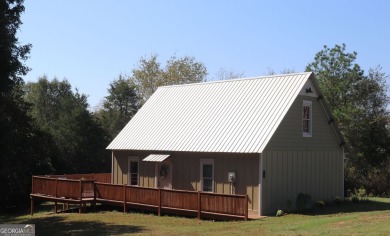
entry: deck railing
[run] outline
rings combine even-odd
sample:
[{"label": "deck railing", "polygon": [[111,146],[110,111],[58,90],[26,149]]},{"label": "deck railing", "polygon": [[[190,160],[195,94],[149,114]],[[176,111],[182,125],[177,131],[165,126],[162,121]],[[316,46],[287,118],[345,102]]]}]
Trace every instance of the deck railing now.
[{"label": "deck railing", "polygon": [[198,211],[199,209],[198,205],[199,203],[198,198],[200,198],[202,194],[206,194],[204,193],[192,191],[188,191],[172,190],[164,189],[162,190],[161,191],[161,206],[164,207],[180,209],[185,209],[191,211]]},{"label": "deck railing", "polygon": [[126,192],[125,198],[127,203],[141,204],[154,206],[158,206],[159,202],[159,189],[154,188],[150,188],[135,186],[130,186],[124,185]]},{"label": "deck railing", "polygon": [[88,180],[95,180],[96,182],[105,183],[111,183],[111,173],[93,173],[91,174],[73,174],[55,175],[45,175],[45,177],[53,178],[68,179],[81,180],[79,179]]},{"label": "deck railing", "polygon": [[[48,195],[52,201],[59,201],[66,202],[66,199],[79,199],[80,209],[84,199],[89,199],[88,201],[94,203],[98,202],[106,204],[121,205],[126,213],[128,207],[155,210],[157,211],[159,216],[163,212],[173,212],[176,214],[181,214],[197,216],[199,219],[203,217],[214,218],[218,219],[223,218],[238,217],[246,220],[248,217],[248,199],[247,195],[240,195],[220,194],[203,192],[163,189],[124,185],[118,185],[106,183],[100,183],[94,180],[92,176],[74,175],[66,175],[66,180],[62,175],[52,176],[48,177],[44,176],[33,176],[32,195],[32,209],[33,207],[33,197],[37,199],[41,195],[47,199]],[[108,181],[108,177],[101,177],[102,180]],[[74,179],[81,176],[82,180]],[[88,178],[92,180],[84,180]]]},{"label": "deck railing", "polygon": [[73,179],[51,178],[39,176],[33,176],[32,181],[32,194],[39,194],[54,197],[59,197],[73,199],[92,198],[94,197],[94,180],[77,180]]},{"label": "deck railing", "polygon": [[102,183],[95,183],[96,198],[99,199],[104,199],[112,201],[116,201],[123,202],[124,200],[123,188],[121,185],[117,185]]}]

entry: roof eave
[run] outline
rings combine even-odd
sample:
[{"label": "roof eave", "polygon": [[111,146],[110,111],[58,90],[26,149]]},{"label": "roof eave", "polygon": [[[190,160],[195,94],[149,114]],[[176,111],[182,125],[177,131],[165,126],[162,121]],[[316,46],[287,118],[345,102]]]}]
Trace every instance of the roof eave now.
[{"label": "roof eave", "polygon": [[314,87],[318,93],[318,97],[317,99],[322,105],[329,118],[328,123],[332,125],[337,136],[339,140],[339,146],[341,147],[345,145],[345,141],[343,136],[338,125],[336,120],[332,114],[330,108],[323,95],[320,88],[318,83],[316,80],[314,73],[312,73],[309,78],[313,84]]}]

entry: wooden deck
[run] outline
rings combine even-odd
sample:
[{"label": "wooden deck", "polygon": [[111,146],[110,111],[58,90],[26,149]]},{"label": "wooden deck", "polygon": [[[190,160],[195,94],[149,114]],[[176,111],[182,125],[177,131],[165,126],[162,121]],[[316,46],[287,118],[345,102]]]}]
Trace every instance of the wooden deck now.
[{"label": "wooden deck", "polygon": [[179,215],[193,216],[199,219],[203,218],[218,219],[237,219],[248,220],[248,199],[247,195],[232,195],[190,191],[150,188],[136,186],[111,184],[110,173],[103,173],[105,174],[69,175],[32,176],[31,211],[31,216],[34,211],[34,200],[41,199],[55,202],[55,212],[57,212],[57,202],[66,203],[79,204],[79,213],[83,213],[83,206],[87,203],[94,204],[98,203],[122,206],[124,212],[131,208],[156,211],[158,215],[165,213],[169,213]]}]

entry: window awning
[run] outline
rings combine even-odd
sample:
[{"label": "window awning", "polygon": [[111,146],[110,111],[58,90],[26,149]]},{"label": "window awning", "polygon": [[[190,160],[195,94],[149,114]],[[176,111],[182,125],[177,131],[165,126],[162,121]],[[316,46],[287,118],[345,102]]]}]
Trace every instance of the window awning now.
[{"label": "window awning", "polygon": [[150,155],[143,159],[143,161],[156,162],[162,162],[170,156],[171,155],[165,154],[150,154]]}]

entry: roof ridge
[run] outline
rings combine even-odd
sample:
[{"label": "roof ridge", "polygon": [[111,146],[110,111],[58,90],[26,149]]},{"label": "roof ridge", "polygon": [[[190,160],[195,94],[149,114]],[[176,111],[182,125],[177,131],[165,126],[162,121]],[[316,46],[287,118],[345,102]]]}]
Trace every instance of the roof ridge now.
[{"label": "roof ridge", "polygon": [[221,83],[234,82],[238,81],[247,80],[262,79],[276,77],[282,77],[298,75],[310,74],[313,72],[299,72],[295,73],[281,74],[268,75],[249,77],[244,77],[240,78],[223,80],[209,81],[193,83],[181,84],[170,85],[160,86],[159,88],[179,87],[186,86],[191,86],[208,84]]}]

